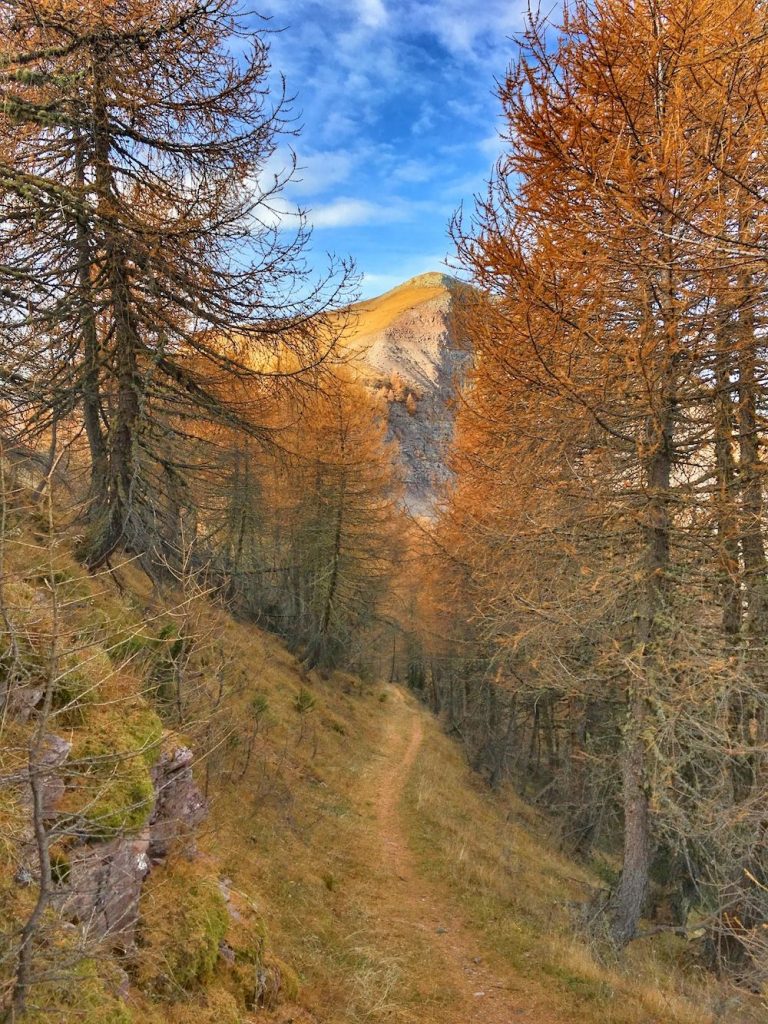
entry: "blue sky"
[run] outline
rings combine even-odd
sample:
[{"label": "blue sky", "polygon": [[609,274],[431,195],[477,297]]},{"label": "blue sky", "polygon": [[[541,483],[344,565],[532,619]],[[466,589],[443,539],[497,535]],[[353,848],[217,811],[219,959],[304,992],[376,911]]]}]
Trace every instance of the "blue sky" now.
[{"label": "blue sky", "polygon": [[[511,0],[262,0],[258,10],[271,18],[271,40],[274,69],[284,74],[304,131],[293,143],[300,169],[285,198],[306,208],[313,228],[312,260],[322,267],[327,252],[353,256],[362,275],[362,294],[375,295],[420,272],[441,268],[449,249],[446,226],[455,208],[481,190],[498,152],[499,107],[494,94],[494,78],[502,75],[514,51],[509,36],[521,27],[525,3]],[[277,153],[269,172],[285,164],[285,153]]]}]

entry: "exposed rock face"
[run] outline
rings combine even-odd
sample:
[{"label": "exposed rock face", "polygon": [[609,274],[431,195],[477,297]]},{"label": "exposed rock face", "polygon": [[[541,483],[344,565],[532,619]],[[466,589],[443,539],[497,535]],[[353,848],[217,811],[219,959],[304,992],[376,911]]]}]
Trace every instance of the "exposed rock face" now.
[{"label": "exposed rock face", "polygon": [[142,883],[154,864],[166,857],[172,844],[185,836],[190,842],[194,829],[205,817],[207,807],[192,775],[193,752],[186,746],[175,744],[164,750],[152,770],[155,800],[147,828],[139,834],[78,847],[71,853],[68,874],[60,896],[63,915],[84,927],[91,938],[107,940],[114,945],[127,948],[133,945]]},{"label": "exposed rock face", "polygon": [[360,353],[364,379],[369,388],[387,402],[388,436],[399,445],[407,506],[415,515],[429,515],[433,510],[438,489],[448,476],[445,461],[453,430],[452,402],[457,384],[469,364],[469,355],[456,337],[451,317],[467,286],[437,273],[414,278],[385,295],[354,307],[358,318],[350,333],[352,347]]},{"label": "exposed rock face", "polygon": [[152,861],[162,860],[168,854],[170,847],[177,839],[185,838],[189,841],[195,828],[205,817],[207,810],[205,802],[194,780],[192,771],[193,753],[187,746],[176,745],[163,752],[152,771],[156,797],[149,824],[149,856]]},{"label": "exposed rock face", "polygon": [[[142,885],[153,864],[166,857],[172,844],[186,838],[190,851],[194,829],[206,815],[207,807],[192,775],[193,752],[177,742],[165,749],[152,769],[155,797],[153,808],[147,827],[139,833],[117,836],[111,840],[82,843],[68,850],[65,860],[57,866],[58,881],[54,901],[64,917],[82,928],[90,940],[103,941],[126,950],[133,945]],[[53,734],[46,734],[40,763],[44,769],[42,794],[44,815],[48,821],[55,821],[58,805],[66,790],[67,761],[72,746],[69,742]],[[21,886],[33,884],[38,873],[37,856],[30,827],[22,852],[23,858],[14,880]],[[31,794],[27,799],[31,809]]]},{"label": "exposed rock face", "polygon": [[72,852],[66,887],[61,897],[61,908],[65,917],[80,925],[90,938],[98,940],[108,939],[112,944],[128,948],[133,942],[142,883],[150,869],[149,850],[149,834],[146,829],[142,834],[131,837],[119,837],[110,841],[77,848]]},{"label": "exposed rock face", "polygon": [[[38,761],[38,772],[43,818],[46,823],[55,819],[57,809],[66,789],[64,779],[60,770],[67,760],[71,749],[71,743],[52,733],[43,734]],[[27,821],[19,837],[19,865],[14,877],[17,884],[21,886],[31,885],[35,881],[38,864],[38,856],[33,824],[33,809],[34,803],[31,785],[28,777],[23,777],[14,788],[27,816]]]},{"label": "exposed rock face", "polygon": [[16,685],[11,691],[8,705],[10,714],[19,721],[24,723],[28,721],[30,717],[43,698],[44,691],[43,687],[25,686]]},{"label": "exposed rock face", "polygon": [[57,806],[65,793],[65,784],[61,774],[56,771],[64,764],[68,757],[72,746],[70,742],[54,734],[48,733],[43,738],[40,759],[40,765],[42,773],[42,800],[43,814],[46,819],[50,819],[55,813]]}]

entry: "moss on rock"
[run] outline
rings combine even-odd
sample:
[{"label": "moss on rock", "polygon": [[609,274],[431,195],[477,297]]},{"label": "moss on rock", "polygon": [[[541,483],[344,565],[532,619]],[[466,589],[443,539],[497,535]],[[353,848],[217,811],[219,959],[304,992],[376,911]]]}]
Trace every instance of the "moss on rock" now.
[{"label": "moss on rock", "polygon": [[78,1024],[138,1024],[137,1020],[119,994],[122,979],[117,968],[104,961],[89,960],[82,961],[69,971],[55,971],[55,981],[33,986],[29,996],[30,1008],[24,1017],[25,1024],[48,1024],[52,1020],[77,1020]]},{"label": "moss on rock", "polygon": [[157,715],[145,705],[136,705],[116,715],[101,714],[88,721],[88,729],[76,736],[68,766],[70,787],[63,804],[64,811],[81,820],[83,829],[90,838],[107,839],[122,833],[135,833],[147,824],[154,804],[155,793],[150,768],[158,756],[162,725]]},{"label": "moss on rock", "polygon": [[214,988],[207,991],[202,999],[168,1008],[168,1013],[163,1019],[166,1024],[246,1024],[240,1005],[234,996],[225,990],[218,988]]},{"label": "moss on rock", "polygon": [[206,875],[204,865],[177,860],[153,872],[145,886],[140,905],[139,950],[136,961],[136,978],[141,987],[160,998],[173,998],[184,992],[193,991],[212,977],[229,922],[226,903],[215,880]]}]

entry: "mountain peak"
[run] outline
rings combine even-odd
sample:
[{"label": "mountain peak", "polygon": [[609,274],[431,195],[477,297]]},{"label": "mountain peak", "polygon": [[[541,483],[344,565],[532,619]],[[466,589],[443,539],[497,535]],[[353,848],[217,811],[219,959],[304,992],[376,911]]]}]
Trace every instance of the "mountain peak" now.
[{"label": "mountain peak", "polygon": [[394,290],[409,288],[415,289],[426,288],[430,289],[439,287],[450,288],[458,283],[456,279],[448,275],[438,271],[434,271],[421,274],[409,279],[397,286]]}]

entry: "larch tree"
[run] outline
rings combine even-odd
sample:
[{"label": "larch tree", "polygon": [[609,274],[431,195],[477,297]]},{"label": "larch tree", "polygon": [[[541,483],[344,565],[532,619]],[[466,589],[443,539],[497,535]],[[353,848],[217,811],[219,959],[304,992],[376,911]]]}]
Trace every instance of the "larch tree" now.
[{"label": "larch tree", "polygon": [[198,477],[193,491],[210,535],[213,574],[235,609],[283,635],[301,658],[306,670],[348,664],[364,668],[372,661],[363,653],[378,615],[378,605],[392,578],[396,553],[395,535],[401,515],[397,505],[398,486],[392,451],[386,441],[382,411],[345,370],[323,376],[317,387],[295,389],[291,393],[262,386],[259,422],[270,429],[261,438],[225,428],[216,437],[220,469],[214,469],[214,486],[205,497],[205,476]]},{"label": "larch tree", "polygon": [[[119,544],[141,553],[159,544],[154,510],[169,489],[181,496],[189,474],[184,459],[176,457],[190,419],[207,419],[248,429],[254,418],[228,398],[223,382],[258,378],[257,367],[265,352],[290,344],[299,366],[317,368],[333,350],[336,329],[322,313],[342,292],[347,273],[313,284],[301,259],[306,237],[303,227],[286,234],[276,222],[275,203],[287,177],[267,179],[265,165],[281,136],[291,131],[282,98],[270,99],[267,36],[235,0],[177,0],[151,5],[134,0],[106,3],[45,3],[3,4],[2,67],[4,161],[3,204],[15,255],[4,266],[3,286],[17,298],[6,309],[8,347],[31,355],[28,372],[10,378],[16,403],[29,425],[78,408],[90,451],[90,495],[84,553],[95,567]],[[42,373],[29,339],[49,355]]]},{"label": "larch tree", "polygon": [[[614,4],[598,0],[570,5],[554,40],[545,21],[534,18],[520,44],[520,56],[501,85],[508,148],[473,222],[455,226],[460,257],[490,299],[467,326],[476,354],[474,378],[460,430],[460,463],[487,482],[475,505],[459,479],[451,507],[474,524],[473,537],[458,548],[478,589],[471,612],[494,651],[513,650],[530,692],[545,660],[522,643],[529,619],[543,624],[536,636],[561,670],[557,701],[598,700],[622,743],[604,749],[622,765],[623,872],[610,906],[613,937],[621,944],[635,936],[654,867],[665,858],[676,863],[674,882],[695,887],[701,904],[714,909],[713,932],[745,869],[760,877],[761,831],[757,780],[763,774],[765,697],[754,658],[764,643],[760,608],[765,579],[759,423],[763,268],[756,243],[764,213],[758,202],[765,181],[758,156],[767,143],[759,96],[765,88],[765,12],[758,3],[716,4],[703,0]],[[748,764],[752,776],[745,788],[731,788]],[[762,918],[748,914],[747,931]]]}]

